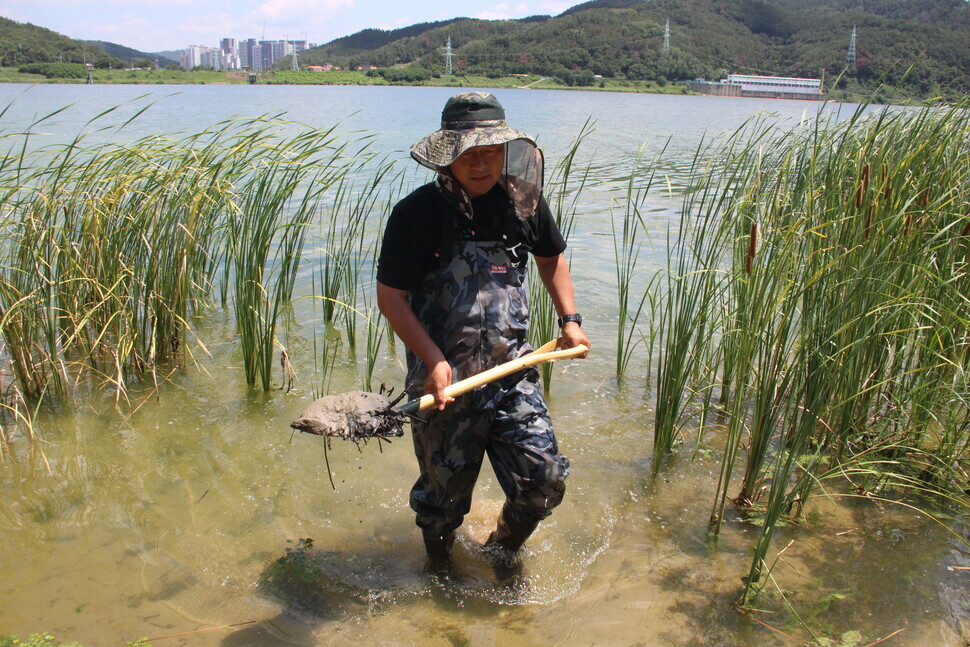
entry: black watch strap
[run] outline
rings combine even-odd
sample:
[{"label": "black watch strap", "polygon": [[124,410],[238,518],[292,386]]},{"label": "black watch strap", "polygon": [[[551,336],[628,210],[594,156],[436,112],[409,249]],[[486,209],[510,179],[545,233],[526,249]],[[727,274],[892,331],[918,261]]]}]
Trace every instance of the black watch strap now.
[{"label": "black watch strap", "polygon": [[558,318],[558,324],[561,329],[564,325],[569,322],[575,322],[581,326],[583,319],[581,315],[577,313],[570,314],[564,315]]}]

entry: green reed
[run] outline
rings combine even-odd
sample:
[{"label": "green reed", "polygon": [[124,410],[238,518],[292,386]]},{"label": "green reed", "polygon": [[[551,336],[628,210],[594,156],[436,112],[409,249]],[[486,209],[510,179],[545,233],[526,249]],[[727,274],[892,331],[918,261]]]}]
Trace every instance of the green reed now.
[{"label": "green reed", "polygon": [[366,223],[366,210],[358,210],[355,199],[356,189],[352,178],[348,177],[337,185],[330,218],[326,219],[327,225],[324,247],[319,268],[323,312],[324,320],[333,325],[338,307],[342,304],[352,307],[356,304],[357,281],[360,266],[356,263],[363,238],[363,233]]},{"label": "green reed", "polygon": [[[332,374],[341,327],[346,337],[348,356],[356,357],[358,338],[363,336],[365,343],[365,355],[361,378],[363,388],[370,390],[380,351],[384,341],[393,342],[392,332],[376,310],[374,286],[380,238],[388,208],[399,199],[403,191],[403,176],[396,164],[385,159],[358,156],[354,171],[337,184],[327,211],[329,215],[325,231],[321,231],[322,244],[314,279],[313,294],[321,309],[321,318],[328,331],[324,344],[314,351],[315,363],[323,366],[322,393],[326,394]],[[362,318],[366,331],[361,335],[358,324]]]},{"label": "green reed", "polygon": [[[381,203],[372,203],[372,216],[370,220],[376,232],[380,232],[378,236],[371,237],[374,241],[365,264],[370,270],[364,285],[362,294],[366,332],[366,352],[362,380],[362,388],[368,391],[374,391],[373,380],[378,358],[385,340],[394,353],[394,332],[388,321],[382,317],[376,303],[376,277],[378,265],[381,239],[391,209],[404,193],[404,173],[396,172],[392,175],[388,175],[391,181],[385,181],[385,192]],[[389,164],[387,171],[392,170]]]},{"label": "green reed", "polygon": [[[626,183],[623,215],[619,226],[611,208],[611,227],[613,240],[618,304],[615,368],[618,379],[623,379],[636,346],[644,339],[637,326],[645,304],[654,309],[654,302],[651,298],[654,291],[654,279],[649,280],[637,303],[631,304],[631,287],[636,276],[640,253],[646,234],[642,210],[656,179],[656,164],[645,167],[643,160],[644,151],[641,147],[633,161],[631,173]],[[666,149],[666,145],[656,156],[658,160]]]},{"label": "green reed", "polygon": [[[317,380],[313,383],[312,390],[314,397],[320,397],[328,393],[336,364],[336,360],[339,344],[339,334],[331,326],[324,321],[323,312],[326,301],[320,297],[311,300],[311,309],[314,321],[323,323],[321,327],[313,326],[311,333],[311,344],[313,363],[316,370]],[[311,294],[316,295],[322,292],[317,283],[317,273],[311,273]]]},{"label": "green reed", "polygon": [[[0,333],[13,381],[4,387],[33,404],[46,397],[63,402],[80,388],[109,385],[118,399],[127,398],[132,380],[157,386],[160,366],[167,371],[185,363],[195,348],[206,350],[201,339],[188,337],[192,318],[213,307],[213,296],[219,292],[225,305],[231,292],[248,383],[269,389],[276,325],[290,297],[303,248],[307,225],[322,195],[344,176],[358,150],[349,153],[331,130],[310,129],[272,117],[230,120],[181,138],[150,136],[126,145],[92,143],[86,130],[64,145],[42,147],[29,132],[3,136],[8,151],[0,161],[0,192],[4,196],[0,225]],[[92,130],[110,111],[106,111],[86,127]]]},{"label": "green reed", "polygon": [[[221,203],[221,187],[212,184],[210,169],[179,158],[168,142],[149,138],[129,147],[85,148],[80,137],[64,148],[40,150],[32,156],[44,161],[24,158],[0,179],[0,183],[20,182],[19,189],[8,193],[4,222],[2,294],[5,323],[2,329],[20,387],[28,398],[37,398],[50,389],[55,396],[65,396],[72,374],[85,373],[103,377],[123,395],[128,371],[139,373],[152,370],[156,359],[172,357],[184,346],[186,317],[206,284],[196,272],[200,258],[208,264],[207,245],[213,235],[212,216]],[[193,204],[186,204],[183,193],[188,183],[195,198]]]},{"label": "green reed", "polygon": [[[967,418],[970,231],[967,136],[970,126],[966,105],[947,109],[897,110],[866,116],[861,109],[843,122],[811,120],[783,132],[757,121],[733,135],[716,161],[710,162],[685,203],[684,214],[671,247],[661,321],[662,344],[655,449],[658,461],[698,400],[686,396],[719,388],[727,435],[710,527],[716,536],[728,499],[744,510],[757,510],[764,516],[742,602],[760,588],[774,529],[787,515],[797,514],[823,480],[854,473],[857,486],[871,492],[887,487],[928,492],[967,507],[965,450],[970,440]],[[729,498],[739,459],[743,462],[737,496]]]},{"label": "green reed", "polygon": [[[372,373],[374,360],[370,354],[371,349],[376,355],[380,344],[375,345],[373,336],[371,312],[371,298],[377,298],[374,281],[379,245],[373,244],[368,247],[368,243],[375,240],[374,232],[381,232],[387,209],[398,196],[394,189],[399,183],[393,178],[395,165],[386,161],[374,161],[376,169],[370,172],[361,191],[356,192],[354,199],[349,206],[346,221],[355,224],[348,228],[354,231],[343,235],[354,239],[354,244],[344,262],[343,285],[344,302],[349,306],[343,310],[349,347],[352,354],[357,351],[357,318],[362,316],[368,327],[366,335],[368,344],[367,362],[370,367],[368,373]],[[371,276],[365,281],[362,274],[366,265],[371,268]],[[361,297],[365,303],[358,308]],[[367,226],[372,226],[372,230],[368,233]]]},{"label": "green reed", "polygon": [[692,387],[690,379],[703,365],[701,352],[706,350],[704,331],[708,324],[708,318],[717,314],[717,287],[721,280],[726,229],[717,225],[729,195],[719,189],[719,181],[737,186],[737,178],[729,175],[725,181],[720,179],[717,168],[709,165],[707,152],[703,142],[695,152],[690,171],[691,176],[698,179],[685,194],[676,229],[667,231],[667,264],[660,287],[662,295],[657,307],[657,406],[655,414],[654,453],[654,470],[659,472],[664,456],[671,452],[679,433],[678,424],[683,416],[687,402],[686,395]]},{"label": "green reed", "polygon": [[[589,180],[590,166],[577,170],[575,167],[579,150],[583,142],[595,130],[592,122],[587,120],[562,157],[553,168],[545,192],[548,201],[564,240],[568,241],[574,225],[580,197]],[[556,311],[548,292],[545,290],[534,263],[530,263],[528,276],[530,308],[529,342],[534,347],[538,347],[559,336]],[[539,367],[544,387],[548,391],[551,385],[552,373],[552,364],[548,363]]]},{"label": "green reed", "polygon": [[270,390],[275,346],[280,345],[276,337],[276,327],[283,308],[290,300],[310,220],[316,212],[320,196],[343,178],[347,168],[341,162],[345,145],[339,144],[331,131],[311,131],[300,133],[281,142],[260,140],[259,154],[245,159],[248,167],[241,175],[239,187],[241,199],[227,224],[227,248],[231,260],[236,323],[240,336],[247,382],[252,386],[259,382],[263,390]]}]

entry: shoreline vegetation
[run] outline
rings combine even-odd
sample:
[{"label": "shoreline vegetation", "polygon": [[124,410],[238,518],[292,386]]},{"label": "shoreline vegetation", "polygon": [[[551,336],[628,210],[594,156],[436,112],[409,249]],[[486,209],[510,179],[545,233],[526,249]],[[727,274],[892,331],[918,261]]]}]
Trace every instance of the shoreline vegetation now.
[{"label": "shoreline vegetation", "polygon": [[[916,507],[949,528],[970,510],[970,263],[970,108],[966,101],[956,107],[867,111],[864,103],[846,123],[808,119],[791,132],[780,132],[771,122],[753,121],[724,143],[698,150],[679,218],[667,232],[668,265],[642,288],[633,287],[644,212],[661,159],[637,160],[614,226],[621,310],[628,332],[617,337],[617,380],[642,380],[657,399],[652,465],[656,474],[673,468],[670,455],[703,451],[720,457],[720,475],[711,490],[710,541],[713,547],[730,506],[758,533],[738,603],[743,610],[757,600],[784,608],[784,594],[772,584],[774,529],[798,520],[813,497],[844,497]],[[342,141],[326,128],[287,134],[274,119],[235,119],[174,141],[154,136],[129,144],[89,144],[82,135],[61,149],[32,150],[24,140],[0,164],[4,208],[0,241],[0,348],[4,380],[0,410],[0,463],[43,455],[37,413],[51,406],[69,410],[86,396],[109,393],[120,407],[136,408],[156,396],[158,385],[205,353],[196,322],[213,315],[233,318],[249,387],[271,393],[273,366],[288,362],[283,333],[299,263],[311,264],[328,334],[313,332],[314,364],[322,394],[334,362],[365,352],[364,385],[392,340],[371,302],[374,260],[365,241],[380,231],[379,220],[403,189],[399,175],[361,140]],[[598,179],[571,165],[572,153],[553,172],[549,195],[561,224],[576,212],[576,195]],[[322,221],[325,253],[313,255],[304,247],[312,218]],[[622,375],[633,352],[646,355],[647,376]]]},{"label": "shoreline vegetation", "polygon": [[[552,78],[533,75],[511,75],[496,77],[481,75],[440,75],[424,80],[392,81],[378,75],[360,71],[337,71],[317,72],[280,70],[256,73],[255,85],[355,85],[507,88],[564,89],[570,87]],[[244,71],[176,70],[119,69],[115,70],[95,70],[93,76],[94,84],[250,84],[249,73]],[[689,94],[685,86],[671,83],[663,85],[648,81],[617,79],[597,79],[593,85],[577,89],[680,94]],[[26,74],[13,67],[0,67],[0,83],[59,83],[86,84],[85,78],[48,78],[40,74]]]},{"label": "shoreline vegetation", "polygon": [[[374,70],[368,72],[339,70],[323,72],[277,70],[257,73],[254,85],[323,85],[392,86],[556,90],[577,90],[703,96],[690,91],[685,82],[662,82],[616,78],[594,78],[592,82],[582,85],[569,85],[556,78],[536,75],[514,75],[494,76],[470,74],[450,75],[433,75],[426,79],[391,80]],[[251,85],[249,73],[244,71],[120,69],[112,70],[96,69],[93,73],[93,84],[174,85],[189,85],[220,84]],[[923,102],[918,98],[894,95],[882,90],[874,95],[850,88],[829,91],[829,100],[845,102],[859,102],[867,99],[874,103],[893,103],[904,105]],[[86,84],[86,78],[48,78],[41,74],[22,73],[16,67],[0,67],[0,83],[48,84],[53,83]]]}]

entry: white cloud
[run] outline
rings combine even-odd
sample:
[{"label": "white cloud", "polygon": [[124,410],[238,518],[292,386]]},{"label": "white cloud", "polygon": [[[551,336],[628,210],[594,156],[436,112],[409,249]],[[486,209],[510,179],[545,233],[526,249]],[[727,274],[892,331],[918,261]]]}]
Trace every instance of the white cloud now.
[{"label": "white cloud", "polygon": [[524,4],[513,6],[506,3],[499,3],[484,11],[477,13],[472,17],[485,20],[504,20],[523,16],[524,12],[528,10],[528,5]]},{"label": "white cloud", "polygon": [[540,0],[539,5],[540,11],[537,13],[548,14],[554,16],[558,15],[580,2],[565,0]]},{"label": "white cloud", "polygon": [[393,22],[371,27],[376,28],[386,31],[390,31],[415,24],[419,22],[426,22],[424,21],[416,21],[408,17],[401,17],[395,19]]},{"label": "white cloud", "polygon": [[[492,6],[488,9],[474,15],[473,17],[486,20],[504,20],[521,18],[542,13],[550,12],[545,8],[533,9],[529,3],[522,2],[517,4],[501,3]],[[567,8],[573,4],[567,0],[564,4]],[[561,14],[562,9],[555,12]]]},{"label": "white cloud", "polygon": [[354,5],[354,0],[268,0],[253,9],[251,13],[253,18],[276,22],[283,21],[291,22],[296,25],[308,21],[312,21],[322,15],[331,15],[345,9],[351,9]]}]

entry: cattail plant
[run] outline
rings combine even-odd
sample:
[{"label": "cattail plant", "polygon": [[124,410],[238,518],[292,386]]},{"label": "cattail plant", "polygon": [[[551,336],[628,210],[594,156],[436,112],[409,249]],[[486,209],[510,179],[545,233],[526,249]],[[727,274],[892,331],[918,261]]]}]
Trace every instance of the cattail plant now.
[{"label": "cattail plant", "polygon": [[[709,163],[684,211],[677,237],[672,240],[660,323],[662,338],[655,451],[658,463],[688,411],[689,395],[719,386],[727,433],[710,526],[715,536],[728,500],[744,511],[759,511],[762,523],[742,597],[744,602],[762,586],[773,530],[786,516],[797,515],[815,491],[837,476],[872,494],[886,487],[938,496],[949,504],[968,505],[964,450],[967,446],[967,339],[970,285],[967,246],[959,235],[967,223],[967,164],[970,118],[964,106],[942,110],[858,112],[842,123],[817,119],[783,131],[758,122],[734,134],[717,161]],[[740,484],[734,484],[737,462],[743,462]],[[712,308],[724,308],[724,316],[704,314]]]},{"label": "cattail plant", "polygon": [[269,388],[276,323],[290,297],[308,223],[319,197],[342,177],[349,165],[332,130],[311,130],[270,117],[230,120],[177,140],[153,135],[126,145],[89,144],[83,133],[62,146],[32,147],[28,136],[0,161],[0,190],[5,196],[0,249],[0,332],[18,391],[31,403],[45,396],[62,401],[87,380],[111,386],[119,399],[126,397],[132,380],[158,385],[158,366],[183,364],[191,350],[187,342],[191,319],[211,306],[213,294],[221,290],[223,303],[231,292],[248,381]]},{"label": "cattail plant", "polygon": [[252,172],[244,176],[238,212],[228,222],[228,248],[233,268],[234,300],[237,328],[240,335],[247,382],[252,386],[259,382],[263,390],[270,390],[277,322],[284,306],[290,300],[309,222],[314,214],[321,194],[339,181],[348,170],[341,162],[344,145],[337,143],[331,131],[323,132],[309,131],[263,149],[264,155],[248,159]]},{"label": "cattail plant", "polygon": [[[618,310],[615,368],[617,377],[621,379],[626,375],[627,368],[637,345],[642,339],[638,323],[644,307],[652,293],[653,279],[649,281],[636,304],[631,303],[631,286],[634,281],[640,253],[646,233],[642,210],[656,178],[656,164],[643,169],[643,148],[634,157],[630,176],[627,180],[622,219],[619,226],[611,208],[611,222],[616,270]],[[666,148],[666,144],[654,158],[659,160]]]},{"label": "cattail plant", "polygon": [[[589,179],[590,168],[581,169],[577,178],[575,166],[579,150],[583,142],[594,130],[592,123],[588,119],[553,170],[546,185],[546,196],[564,240],[568,241],[574,225],[579,198]],[[557,314],[550,298],[543,286],[534,264],[529,264],[529,285],[530,317],[529,342],[536,348],[560,335],[556,322]],[[544,388],[548,391],[551,385],[552,365],[547,363],[538,368],[543,379]]]}]

